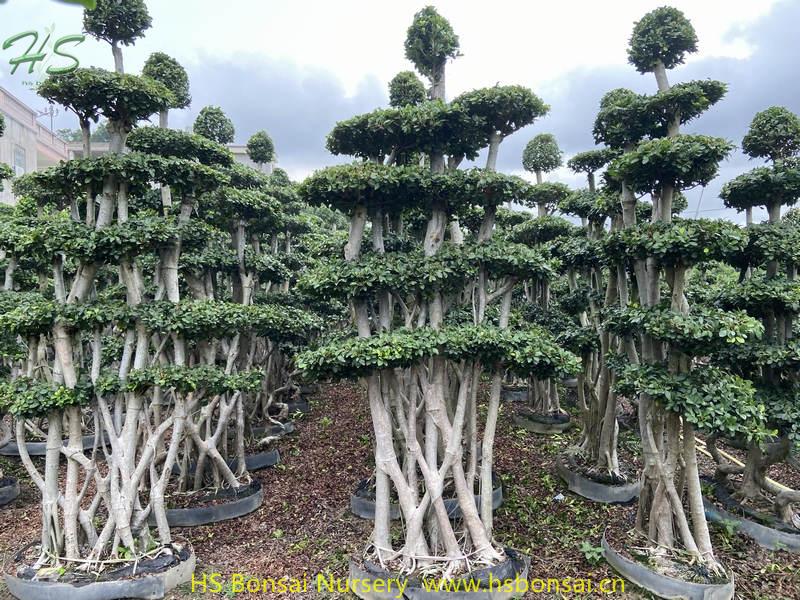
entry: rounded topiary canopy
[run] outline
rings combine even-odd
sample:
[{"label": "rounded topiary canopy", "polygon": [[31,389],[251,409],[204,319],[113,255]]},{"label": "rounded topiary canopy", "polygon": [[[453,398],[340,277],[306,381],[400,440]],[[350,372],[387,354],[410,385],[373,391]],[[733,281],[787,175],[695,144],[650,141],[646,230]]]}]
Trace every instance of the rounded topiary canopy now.
[{"label": "rounded topiary canopy", "polygon": [[76,114],[81,121],[96,121],[102,116],[109,120],[122,123],[127,128],[133,127],[137,122],[171,106],[175,102],[171,91],[161,83],[150,78],[113,72],[93,67],[86,69],[78,69],[70,74],[51,75],[41,83],[37,91],[39,95],[53,103],[61,104]]},{"label": "rounded topiary canopy", "polygon": [[267,132],[262,130],[251,136],[247,143],[247,151],[248,155],[255,163],[260,164],[268,163],[275,160],[275,151],[273,142]]},{"label": "rounded topiary canopy", "polygon": [[408,30],[405,45],[405,55],[415,66],[420,73],[430,78],[434,77],[437,72],[445,63],[448,58],[454,58],[460,55],[459,48],[459,39],[449,22],[437,12],[433,6],[427,6],[415,14],[412,24]]},{"label": "rounded topiary canopy", "polygon": [[567,167],[575,173],[593,173],[601,169],[617,156],[617,152],[609,148],[603,148],[581,152],[576,154],[567,161]]},{"label": "rounded topiary canopy", "polygon": [[674,137],[655,139],[640,143],[634,151],[627,153],[613,161],[609,167],[611,175],[627,182],[637,190],[648,192],[669,184],[679,190],[686,189],[698,185],[706,185],[717,175],[719,163],[732,151],[734,146],[725,139],[708,136],[682,134]]},{"label": "rounded topiary canopy", "polygon": [[622,149],[637,143],[651,134],[655,126],[655,120],[648,110],[647,96],[625,88],[617,88],[608,92],[602,97],[599,110],[594,123],[593,134],[596,143],[603,143],[614,149]]},{"label": "rounded topiary canopy", "polygon": [[424,85],[417,75],[411,71],[401,71],[389,82],[389,93],[390,105],[394,107],[400,107],[410,105],[416,105],[426,100],[426,90]]},{"label": "rounded topiary canopy", "polygon": [[96,38],[115,44],[120,43],[127,46],[133,44],[135,40],[144,36],[144,32],[151,27],[152,22],[144,0],[97,0],[95,9],[84,11],[83,27],[86,33]]},{"label": "rounded topiary canopy", "polygon": [[155,52],[148,57],[142,69],[142,75],[149,77],[165,85],[173,94],[174,100],[170,108],[179,109],[188,107],[191,102],[188,74],[178,61],[163,52]]},{"label": "rounded topiary canopy", "polygon": [[545,103],[529,89],[523,86],[515,85],[477,89],[462,94],[455,99],[454,103],[464,108],[466,112],[483,120],[492,132],[498,132],[504,137],[534,122],[536,118],[543,116],[549,111],[549,106]]},{"label": "rounded topiary canopy", "polygon": [[552,134],[547,133],[543,133],[536,136],[529,141],[523,153],[523,167],[530,172],[549,172],[556,169],[562,165],[562,152],[559,148],[555,138]]},{"label": "rounded topiary canopy", "polygon": [[213,141],[224,144],[233,143],[235,132],[234,125],[221,108],[217,106],[206,106],[200,112],[194,123],[193,128],[194,133],[201,135]]},{"label": "rounded topiary canopy", "polygon": [[751,123],[748,132],[742,140],[742,150],[751,157],[767,158],[774,161],[796,155],[800,150],[800,118],[784,107],[774,106],[756,114]]},{"label": "rounded topiary canopy", "polygon": [[658,63],[663,63],[666,69],[670,69],[684,62],[686,53],[694,53],[697,49],[697,36],[692,25],[682,12],[676,8],[664,6],[651,11],[635,24],[629,43],[628,54],[629,61],[641,74],[653,71]]}]

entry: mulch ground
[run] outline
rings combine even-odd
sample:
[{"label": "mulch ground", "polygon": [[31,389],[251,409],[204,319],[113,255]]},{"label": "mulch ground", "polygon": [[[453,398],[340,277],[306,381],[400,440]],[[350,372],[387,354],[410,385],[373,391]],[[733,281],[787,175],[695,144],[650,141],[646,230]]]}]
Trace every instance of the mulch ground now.
[{"label": "mulch ground", "polygon": [[[372,525],[349,514],[349,497],[357,481],[371,474],[371,421],[363,392],[354,385],[325,386],[320,394],[311,398],[311,413],[297,422],[297,432],[278,441],[282,464],[254,475],[264,484],[265,502],[259,510],[243,518],[206,527],[175,530],[175,535],[191,539],[198,558],[197,577],[219,572],[226,583],[232,573],[245,573],[257,578],[301,577],[305,574],[313,581],[318,574],[346,577],[350,555],[360,555]],[[624,547],[635,516],[635,506],[607,506],[596,504],[571,494],[554,473],[554,459],[575,440],[577,430],[548,438],[513,427],[511,419],[515,405],[502,404],[495,451],[495,469],[503,477],[505,501],[495,516],[497,542],[522,551],[531,557],[530,578],[591,578],[597,580],[616,577],[597,552],[605,528],[616,547]],[[766,551],[733,532],[713,528],[713,540],[719,559],[736,574],[737,600],[800,600],[800,555]],[[3,571],[9,570],[14,550],[37,537],[40,524],[38,494],[17,462],[0,458],[0,467],[22,481],[22,494],[14,503],[0,509],[0,549]],[[308,600],[352,597],[334,593],[308,592],[293,596]],[[600,594],[528,594],[524,598],[591,598]],[[629,584],[624,592],[611,595],[616,598],[651,598]],[[185,586],[168,596],[179,600],[204,596]],[[286,598],[288,594],[258,593],[241,597],[273,599]],[[232,589],[227,584],[220,595],[233,597]],[[0,598],[9,597],[0,583]]]}]

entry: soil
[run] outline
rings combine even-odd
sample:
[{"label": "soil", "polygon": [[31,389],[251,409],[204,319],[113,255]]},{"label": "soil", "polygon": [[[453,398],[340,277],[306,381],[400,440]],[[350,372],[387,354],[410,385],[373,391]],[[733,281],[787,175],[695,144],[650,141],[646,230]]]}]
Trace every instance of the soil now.
[{"label": "soil", "polygon": [[[218,572],[226,583],[234,572],[261,578],[302,577],[306,573],[312,583],[318,574],[346,577],[350,556],[361,557],[371,530],[371,523],[349,513],[349,500],[356,482],[370,476],[373,468],[370,415],[364,393],[355,385],[324,386],[322,392],[311,400],[311,412],[296,421],[297,433],[275,442],[283,458],[279,466],[252,474],[262,483],[266,500],[258,510],[238,520],[183,530],[175,527],[174,535],[191,539],[198,559],[197,577]],[[495,512],[495,540],[501,545],[515,548],[531,557],[530,578],[613,578],[617,576],[597,553],[603,531],[608,527],[610,543],[617,549],[625,547],[635,517],[636,505],[600,505],[571,494],[554,472],[555,459],[577,441],[579,429],[548,437],[538,436],[513,426],[511,416],[520,407],[502,403],[495,452],[495,468],[504,484],[504,505]],[[765,550],[743,537],[712,526],[712,537],[718,559],[736,574],[737,600],[800,600],[800,555]],[[8,571],[14,551],[38,536],[40,524],[39,497],[19,463],[0,458],[0,469],[22,481],[22,495],[12,506],[0,509],[0,551],[4,570]],[[270,592],[240,595],[244,598],[322,600],[353,598],[345,594],[311,591],[297,595]],[[552,598],[599,598],[598,594],[527,594],[525,600]],[[633,599],[653,597],[627,584],[624,593],[610,594],[610,598]],[[168,595],[173,599],[187,600],[204,596],[185,586]],[[0,599],[9,597],[0,583]],[[482,419],[486,409],[485,400],[480,406]]]}]

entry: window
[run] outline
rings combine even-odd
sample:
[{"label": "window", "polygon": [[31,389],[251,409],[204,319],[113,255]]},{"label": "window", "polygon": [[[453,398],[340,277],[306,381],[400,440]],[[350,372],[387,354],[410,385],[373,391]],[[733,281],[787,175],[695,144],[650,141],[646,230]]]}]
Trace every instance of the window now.
[{"label": "window", "polygon": [[15,146],[13,153],[13,168],[16,176],[20,176],[26,173],[26,153],[25,149],[19,146]]}]

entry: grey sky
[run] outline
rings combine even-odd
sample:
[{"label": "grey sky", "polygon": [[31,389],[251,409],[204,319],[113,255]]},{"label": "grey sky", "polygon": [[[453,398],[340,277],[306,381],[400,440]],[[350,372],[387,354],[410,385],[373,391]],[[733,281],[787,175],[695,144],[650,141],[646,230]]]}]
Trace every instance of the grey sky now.
[{"label": "grey sky", "polygon": [[[158,49],[177,57],[190,72],[193,106],[172,116],[173,127],[189,126],[200,107],[217,103],[233,118],[240,143],[259,128],[268,130],[275,141],[280,164],[296,179],[337,160],[324,150],[324,138],[336,121],[387,104],[385,84],[397,71],[411,67],[403,55],[403,39],[414,12],[428,2],[406,2],[250,0],[148,0],[154,23],[146,38],[125,52],[127,70],[137,71],[148,54]],[[545,130],[554,133],[567,156],[592,147],[591,127],[599,99],[606,90],[622,86],[651,93],[656,89],[652,76],[640,76],[626,62],[625,52],[633,21],[664,0],[620,0],[613,3],[571,0],[547,4],[498,0],[490,5],[445,0],[434,3],[460,34],[463,56],[448,66],[448,95],[496,83],[528,85],[553,107],[549,116],[506,140],[501,148],[499,166],[505,172],[520,172],[521,150],[530,137]],[[699,33],[701,51],[684,66],[670,73],[673,82],[702,78],[721,79],[729,84],[728,96],[689,128],[694,131],[723,136],[738,143],[755,111],[778,104],[800,113],[800,88],[793,63],[794,27],[800,20],[800,3],[796,0],[759,1],[681,0],[671,3],[685,11]],[[10,0],[0,7],[0,36],[4,39],[19,31],[55,25],[55,37],[81,31],[81,9],[47,0]],[[736,214],[719,210],[718,189],[724,181],[755,165],[738,154],[722,166],[720,176],[702,195],[703,216],[738,218]],[[0,53],[0,84],[41,109],[46,105],[22,85],[27,76],[10,76],[7,61],[15,52],[8,50]],[[112,66],[108,46],[89,40],[76,51],[84,65]],[[562,168],[550,177],[578,186],[582,182]],[[59,114],[56,127],[74,127],[73,118]],[[699,192],[691,192],[690,213],[694,211]]]}]

